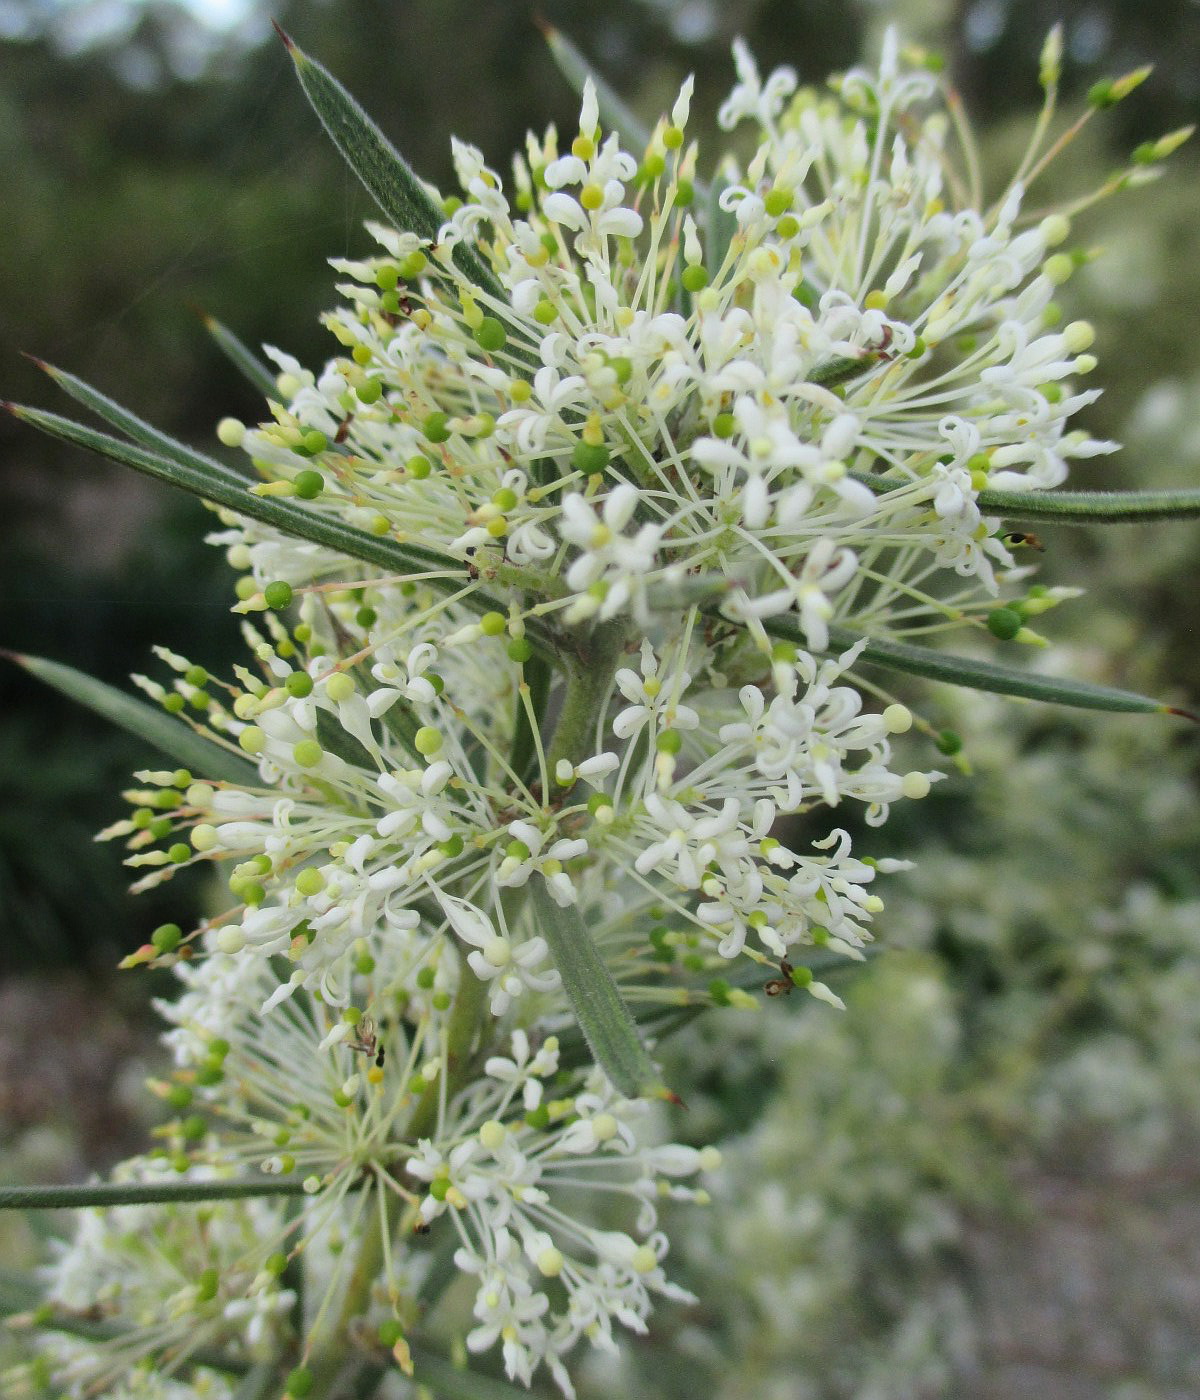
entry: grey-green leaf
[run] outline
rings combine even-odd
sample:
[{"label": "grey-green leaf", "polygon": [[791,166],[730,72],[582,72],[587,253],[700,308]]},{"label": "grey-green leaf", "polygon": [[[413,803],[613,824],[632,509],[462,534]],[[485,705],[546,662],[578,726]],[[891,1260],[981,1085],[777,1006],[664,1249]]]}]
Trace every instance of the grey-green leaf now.
[{"label": "grey-green leaf", "polygon": [[[918,646],[876,638],[869,639],[859,661],[955,685],[1073,707],[1117,712],[1176,714],[1193,720],[1196,716],[1134,692],[1056,676],[1048,676]],[[784,616],[764,620],[764,626],[771,635],[806,646],[806,641],[796,622]],[[841,626],[830,626],[830,651],[845,651],[863,639],[861,635]]]},{"label": "grey-green leaf", "polygon": [[275,397],[278,393],[275,376],[268,365],[257,356],[235,333],[214,317],[206,313],[200,313],[205,328],[228,359],[241,372],[251,385],[266,397]]},{"label": "grey-green leaf", "polygon": [[[18,418],[57,438],[96,453],[252,519],[259,520],[290,536],[312,541],[344,555],[400,575],[426,572],[445,573],[445,577],[429,579],[430,587],[449,594],[461,590],[469,577],[465,564],[424,545],[376,537],[320,512],[289,502],[253,494],[242,480],[218,464],[209,465],[206,460],[173,459],[134,444],[126,443],[61,416],[25,406],[6,403],[2,406]],[[506,603],[486,589],[476,587],[462,601],[477,612],[506,611]],[[553,649],[551,634],[545,624],[531,618],[526,625],[530,641],[544,650]]]},{"label": "grey-green leaf", "polygon": [[[1164,520],[1200,517],[1200,489],[1180,488],[1155,491],[1010,491],[986,489],[978,493],[977,504],[981,510],[1011,520],[1078,526],[1123,523],[1147,523]],[[886,494],[918,483],[895,477],[852,472],[852,476],[877,494]]]},{"label": "grey-green leaf", "polygon": [[575,905],[561,907],[553,900],[543,879],[535,878],[530,884],[538,930],[545,938],[576,1018],[596,1062],[620,1093],[631,1098],[647,1095],[662,1098],[672,1097],[662,1084],[657,1071],[645,1049],[632,1016]]},{"label": "grey-green leaf", "polygon": [[53,688],[150,744],[200,778],[224,781],[240,785],[256,785],[259,780],[256,768],[251,763],[192,729],[182,720],[67,665],[43,658],[7,652],[1,653]]},{"label": "grey-green leaf", "polygon": [[136,443],[182,465],[221,476],[239,486],[243,484],[244,478],[232,468],[175,440],[76,376],[40,360],[33,360],[66,393]]},{"label": "grey-green leaf", "polygon": [[[374,121],[334,76],[308,55],[276,24],[276,28],[292,59],[304,93],[336,147],[395,228],[435,242],[446,217],[443,209]],[[476,286],[505,301],[503,290],[492,272],[466,242],[456,243],[452,256],[460,271]]]}]

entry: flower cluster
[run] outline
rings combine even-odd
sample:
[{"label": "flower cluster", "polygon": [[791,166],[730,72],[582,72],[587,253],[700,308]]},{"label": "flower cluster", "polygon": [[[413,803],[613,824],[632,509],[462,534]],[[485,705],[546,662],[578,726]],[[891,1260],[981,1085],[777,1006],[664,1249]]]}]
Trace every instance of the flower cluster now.
[{"label": "flower cluster", "polygon": [[[438,1297],[441,1247],[476,1285],[468,1351],[499,1346],[508,1375],[528,1384],[540,1364],[572,1395],[565,1359],[579,1341],[611,1348],[616,1324],[643,1331],[654,1296],[687,1297],[665,1274],[659,1199],[702,1200],[715,1149],[660,1142],[665,1099],[644,1040],[689,1006],[755,1006],[761,983],[842,1005],[817,971],[862,954],[883,906],[875,879],[907,864],[858,853],[858,834],[944,776],[903,756],[913,712],[859,674],[868,637],[894,643],[959,627],[987,642],[1040,641],[1026,623],[1070,593],[1031,585],[985,492],[1055,488],[1072,460],[1112,449],[1067,424],[1090,399],[1090,326],[1063,322],[1055,291],[1077,265],[1066,214],[1025,214],[1025,186],[1040,170],[1036,145],[994,205],[978,199],[970,138],[932,69],[888,40],[878,70],[854,69],[817,94],[783,68],[764,80],[742,44],[721,125],[754,124],[758,142],[747,164],[725,155],[706,184],[688,127],[691,81],[638,148],[603,124],[595,86],[585,84],[577,134],[530,136],[508,187],[471,146],[453,148],[461,195],[443,199],[409,178],[414,209],[436,211],[435,230],[374,225],[375,255],[336,261],[343,304],[324,319],[340,350],[318,374],[278,350],[270,419],[256,427],[223,419],[220,441],[247,454],[261,510],[222,508],[214,539],[234,568],[249,660],[224,679],[162,648],[160,678],[137,678],[146,695],[190,724],[210,763],[138,773],[122,835],[142,888],[192,864],[224,870],[230,904],[192,931],[166,924],[128,962],[175,967],[183,991],[165,1010],[176,1068],[156,1088],[172,1110],[153,1169],[295,1182],[294,1207],[262,1221],[214,1207],[204,1247],[228,1253],[210,1265],[157,1250],[188,1296],[158,1288],[167,1321],[143,1345],[178,1369],[193,1357],[177,1331],[252,1358],[269,1345],[301,1362],[288,1386],[298,1396],[342,1363],[337,1346],[412,1370],[405,1336]],[[123,1258],[114,1223],[98,1242],[84,1232],[60,1271],[103,1273],[93,1253]],[[54,1374],[81,1393],[106,1372],[82,1350]],[[324,74],[317,110],[346,96]],[[246,476],[211,464],[224,489]],[[343,104],[341,132],[362,116]]]}]

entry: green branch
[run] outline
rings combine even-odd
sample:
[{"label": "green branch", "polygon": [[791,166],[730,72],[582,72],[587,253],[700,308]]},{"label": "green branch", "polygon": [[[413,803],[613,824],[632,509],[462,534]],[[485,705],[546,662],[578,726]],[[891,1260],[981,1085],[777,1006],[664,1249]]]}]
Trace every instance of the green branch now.
[{"label": "green branch", "polygon": [[66,1209],[151,1204],[178,1204],[254,1198],[304,1195],[304,1181],[265,1176],[260,1179],[209,1181],[94,1183],[79,1185],[38,1185],[0,1188],[0,1210],[33,1209]]}]

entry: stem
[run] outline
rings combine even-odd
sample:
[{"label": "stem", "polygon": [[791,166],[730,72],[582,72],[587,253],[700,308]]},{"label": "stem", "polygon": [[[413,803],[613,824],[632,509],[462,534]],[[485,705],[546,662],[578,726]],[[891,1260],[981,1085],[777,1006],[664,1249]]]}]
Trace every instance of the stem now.
[{"label": "stem", "polygon": [[263,1180],[174,1182],[166,1183],[106,1183],[72,1186],[24,1186],[0,1188],[0,1209],[61,1209],[166,1203],[185,1203],[276,1196],[296,1196],[304,1194],[303,1181],[268,1178]]},{"label": "stem", "polygon": [[625,629],[619,621],[599,625],[578,655],[564,661],[567,683],[562,707],[547,756],[548,775],[553,782],[555,765],[561,760],[576,764],[593,753],[596,726],[611,694],[612,679],[625,641]]}]

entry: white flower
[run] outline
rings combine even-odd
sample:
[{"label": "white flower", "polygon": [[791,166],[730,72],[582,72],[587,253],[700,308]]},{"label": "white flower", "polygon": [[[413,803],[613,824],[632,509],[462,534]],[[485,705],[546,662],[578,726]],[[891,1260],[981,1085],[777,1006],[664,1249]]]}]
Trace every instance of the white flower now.
[{"label": "white flower", "polygon": [[559,985],[559,973],[554,969],[535,970],[545,961],[548,949],[544,938],[535,937],[518,944],[497,932],[491,920],[482,910],[462,899],[442,894],[440,904],[457,935],[476,950],[467,955],[467,962],[479,980],[491,983],[490,1008],[494,1016],[502,1016],[513,1001],[526,990],[550,992]]}]

